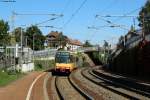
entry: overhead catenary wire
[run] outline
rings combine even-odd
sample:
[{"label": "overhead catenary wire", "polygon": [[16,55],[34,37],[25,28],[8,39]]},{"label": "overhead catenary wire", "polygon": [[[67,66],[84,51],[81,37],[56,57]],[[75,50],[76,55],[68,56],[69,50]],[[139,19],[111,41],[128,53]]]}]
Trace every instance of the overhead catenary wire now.
[{"label": "overhead catenary wire", "polygon": [[[140,8],[137,8],[131,11],[126,13],[127,14],[119,15],[105,15],[107,16],[98,15],[98,14],[94,17],[97,18],[99,17],[100,19],[100,16],[102,21],[103,20],[105,21],[109,24],[104,25],[106,26],[110,24],[107,19],[107,22],[105,19],[103,19],[102,18],[103,17],[118,17],[112,22],[111,20],[111,23],[121,20],[123,18],[128,18],[133,17],[131,18],[139,17],[135,15],[129,15],[137,11],[138,10],[139,10],[143,7],[138,7]],[[135,20],[134,19],[134,21],[135,21]],[[134,23],[135,25],[135,22]]]},{"label": "overhead catenary wire", "polygon": [[108,23],[109,24],[107,24],[103,26],[113,27],[111,28],[115,27],[119,27],[126,30],[129,30],[126,25],[120,25],[112,22],[112,21],[104,19],[101,17],[96,16],[96,18],[97,18]]},{"label": "overhead catenary wire", "polygon": [[84,5],[87,1],[88,0],[84,0],[79,7],[79,9],[78,7],[75,11],[67,21],[63,26],[63,28],[67,26],[72,20],[80,10]]},{"label": "overhead catenary wire", "polygon": [[63,16],[62,13],[60,16],[53,18],[48,19],[43,21],[36,24],[34,25],[40,25],[48,22],[54,20]]},{"label": "overhead catenary wire", "polygon": [[67,8],[70,3],[71,0],[68,0],[61,12],[63,14]]},{"label": "overhead catenary wire", "polygon": [[[106,7],[102,9],[99,13],[102,13],[114,6],[114,2],[115,3],[119,0],[113,0],[113,1],[109,3]],[[94,18],[92,22],[92,26],[90,26],[92,27],[88,26],[88,29],[93,29],[97,30],[101,29],[94,26],[94,25],[96,21],[96,18]],[[92,40],[96,32],[91,32],[93,33],[91,37],[89,38]],[[106,27],[104,26],[100,28]]]},{"label": "overhead catenary wire", "polygon": [[[35,24],[36,25],[40,25],[45,23],[49,21],[51,21],[63,16],[62,14],[46,13],[17,13],[13,11],[12,14],[13,14],[13,18],[12,18],[14,22],[14,17],[17,16],[38,16],[36,15],[41,16],[39,15],[44,16],[53,16],[53,18],[50,18],[48,19]],[[14,23],[13,21],[12,23]],[[12,29],[13,29],[13,28],[12,27]]]},{"label": "overhead catenary wire", "polygon": [[[65,11],[69,5],[71,1],[71,0],[67,0],[66,4],[65,5],[63,8],[61,12],[63,15]],[[62,25],[64,25],[65,22],[64,22],[64,17],[62,18]],[[63,31],[63,30],[60,30]],[[63,29],[61,28],[61,29]]]},{"label": "overhead catenary wire", "polygon": [[61,27],[57,27],[48,25],[43,25],[45,26],[39,26],[37,27],[41,27],[50,28],[61,29]]},{"label": "overhead catenary wire", "polygon": [[114,20],[115,22],[121,20],[122,18],[135,17],[139,17],[135,15],[129,15],[131,14],[142,8],[142,7],[139,8],[137,8],[125,14],[121,15],[105,15],[105,16],[97,14],[95,17],[95,18],[99,16],[102,17],[118,17]]},{"label": "overhead catenary wire", "polygon": [[35,15],[33,16],[40,15],[45,15],[56,16],[60,16],[56,14],[44,13],[19,13],[13,12],[15,16],[16,15],[21,15],[19,16],[24,15],[22,16],[26,15],[30,15],[32,16]]},{"label": "overhead catenary wire", "polygon": [[107,6],[103,9],[99,12],[102,13],[109,9],[113,6],[115,5],[115,3],[119,0],[114,0],[109,4],[107,5],[109,6]]},{"label": "overhead catenary wire", "polygon": [[[142,9],[142,7],[138,7],[140,8],[137,8],[131,11],[124,14],[122,15],[124,16],[117,16],[119,17],[114,20],[115,22],[121,20],[122,18],[126,18],[126,16],[128,16],[133,13],[141,9]],[[130,16],[133,18],[137,17],[139,16]]]}]

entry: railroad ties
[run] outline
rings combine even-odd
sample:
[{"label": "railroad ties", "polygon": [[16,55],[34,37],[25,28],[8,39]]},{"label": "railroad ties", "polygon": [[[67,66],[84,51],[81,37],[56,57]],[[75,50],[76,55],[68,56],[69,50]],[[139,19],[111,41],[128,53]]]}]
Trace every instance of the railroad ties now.
[{"label": "railroad ties", "polygon": [[[105,75],[101,75],[104,73],[100,73],[95,70],[96,69],[85,67],[87,68],[78,68],[78,69],[73,71],[69,76],[52,76],[51,85],[51,93],[53,93],[50,97],[49,99],[52,100],[62,99],[65,100],[128,100],[132,99],[137,100],[149,100],[149,90],[143,91],[139,90],[141,89],[135,89],[137,88],[132,85],[130,86],[130,83],[128,83],[129,85],[125,84],[118,79],[120,78],[114,80],[114,79],[109,76]],[[134,90],[132,89],[135,88]],[[120,77],[119,75],[118,77]]]}]

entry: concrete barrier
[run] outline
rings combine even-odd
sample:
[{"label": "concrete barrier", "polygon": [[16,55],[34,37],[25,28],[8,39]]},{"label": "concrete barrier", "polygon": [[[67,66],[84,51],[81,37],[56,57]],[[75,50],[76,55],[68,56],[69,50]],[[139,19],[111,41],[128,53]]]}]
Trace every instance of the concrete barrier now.
[{"label": "concrete barrier", "polygon": [[22,72],[27,72],[35,70],[34,69],[34,63],[29,63],[25,64],[22,64],[21,71]]}]

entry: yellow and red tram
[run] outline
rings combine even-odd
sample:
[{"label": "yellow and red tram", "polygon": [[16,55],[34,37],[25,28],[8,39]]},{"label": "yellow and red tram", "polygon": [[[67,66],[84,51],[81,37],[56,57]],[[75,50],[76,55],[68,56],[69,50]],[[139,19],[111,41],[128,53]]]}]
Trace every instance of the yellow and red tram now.
[{"label": "yellow and red tram", "polygon": [[63,73],[69,74],[72,70],[76,68],[76,58],[74,54],[68,51],[57,51],[56,55],[55,56],[55,68],[53,72],[53,74],[56,73],[54,74],[58,73],[56,74]]}]

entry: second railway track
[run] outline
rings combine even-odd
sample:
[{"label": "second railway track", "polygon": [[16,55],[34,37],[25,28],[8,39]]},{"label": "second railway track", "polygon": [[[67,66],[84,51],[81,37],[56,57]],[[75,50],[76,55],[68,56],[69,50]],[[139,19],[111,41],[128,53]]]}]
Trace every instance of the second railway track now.
[{"label": "second railway track", "polygon": [[63,100],[61,99],[66,100],[78,100],[76,99],[81,100],[82,100],[91,99],[89,98],[82,94],[85,94],[80,91],[78,90],[80,90],[79,87],[73,85],[69,79],[69,77],[63,76],[56,76],[55,79],[55,84],[56,90],[58,94],[60,99]]},{"label": "second railway track", "polygon": [[89,80],[98,85],[108,89],[109,90],[113,92],[128,98],[129,99],[140,100],[138,99],[143,100],[148,100],[150,99],[142,95],[135,93],[137,92],[130,91],[120,85],[116,84],[118,83],[112,82],[112,81],[101,77],[97,75],[92,72],[92,68],[91,70],[86,70],[88,69],[82,71],[82,75],[88,79]]}]

